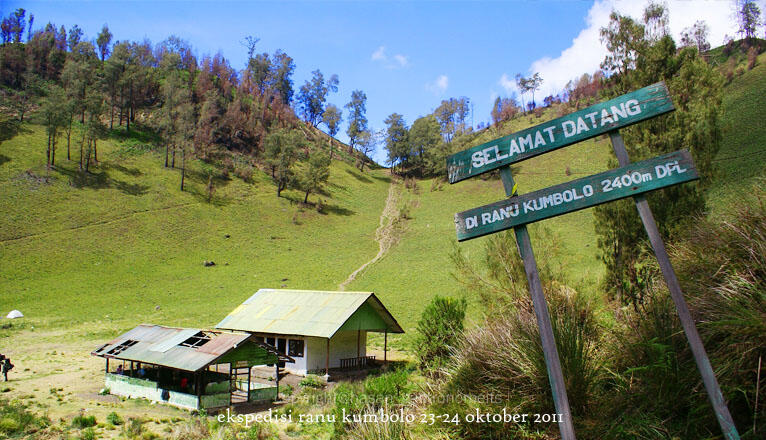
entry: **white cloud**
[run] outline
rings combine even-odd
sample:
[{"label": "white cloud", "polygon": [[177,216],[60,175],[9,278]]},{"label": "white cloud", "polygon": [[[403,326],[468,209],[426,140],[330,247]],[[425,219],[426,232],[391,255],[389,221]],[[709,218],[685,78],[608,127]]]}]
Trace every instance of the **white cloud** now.
[{"label": "white cloud", "polygon": [[[560,92],[569,81],[585,73],[592,73],[598,70],[606,54],[606,49],[600,40],[600,29],[608,25],[610,13],[614,10],[640,21],[644,10],[649,1],[596,0],[590,9],[585,20],[587,26],[573,39],[571,44],[556,57],[543,57],[533,62],[525,75],[539,72],[544,81],[538,97]],[[670,33],[678,43],[682,30],[691,26],[698,20],[704,20],[710,28],[709,41],[713,47],[722,44],[725,35],[736,36],[736,24],[732,14],[732,3],[727,1],[693,0],[676,1],[667,1]],[[504,73],[499,80],[501,86],[508,92],[516,89],[514,80]]]},{"label": "white cloud", "polygon": [[449,84],[449,80],[447,75],[442,74],[438,76],[435,80],[426,84],[425,89],[437,95],[442,95],[447,89]]},{"label": "white cloud", "polygon": [[391,56],[387,55],[385,46],[381,46],[373,52],[370,60],[380,62],[385,68],[390,69],[406,67],[408,64],[408,59],[405,55],[401,54],[395,54]]},{"label": "white cloud", "polygon": [[385,46],[381,46],[372,54],[371,59],[374,61],[384,60],[386,59],[385,50]]},{"label": "white cloud", "polygon": [[510,94],[517,91],[515,79],[509,77],[508,75],[504,73],[499,80],[499,85],[505,89],[506,93]]}]

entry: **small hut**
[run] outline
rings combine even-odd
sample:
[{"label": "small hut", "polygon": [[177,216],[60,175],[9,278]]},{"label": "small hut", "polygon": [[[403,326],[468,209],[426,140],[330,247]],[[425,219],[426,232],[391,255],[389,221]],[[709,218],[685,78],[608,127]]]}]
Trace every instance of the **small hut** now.
[{"label": "small hut", "polygon": [[252,333],[258,342],[263,342],[272,347],[280,354],[295,359],[284,363],[285,370],[301,376],[311,372],[329,376],[330,369],[354,369],[363,368],[376,362],[375,357],[367,354],[366,345],[368,332],[384,333],[384,362],[387,361],[387,337],[389,333],[405,333],[395,319],[373,292],[319,291],[276,289],[260,289],[219,323],[215,328]]},{"label": "small hut", "polygon": [[105,384],[111,393],[128,397],[139,397],[191,409],[206,409],[230,406],[237,403],[274,401],[277,397],[280,377],[278,367],[275,367],[275,382],[264,384],[251,376],[251,367],[261,365],[277,365],[281,362],[293,362],[292,358],[280,354],[273,348],[257,340],[249,333],[169,327],[143,324],[94,350],[91,354],[105,359]]}]

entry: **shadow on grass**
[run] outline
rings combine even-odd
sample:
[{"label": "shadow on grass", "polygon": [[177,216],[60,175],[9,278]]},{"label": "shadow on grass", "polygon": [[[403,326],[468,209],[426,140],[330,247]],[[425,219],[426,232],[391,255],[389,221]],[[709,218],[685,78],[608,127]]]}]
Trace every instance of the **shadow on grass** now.
[{"label": "shadow on grass", "polygon": [[352,210],[334,205],[327,204],[323,206],[321,214],[329,214],[345,216],[350,216],[356,214],[356,212]]},{"label": "shadow on grass", "polygon": [[1,167],[4,163],[12,161],[10,160],[12,159],[8,157],[1,154],[0,155],[0,165]]},{"label": "shadow on grass", "polygon": [[0,142],[12,139],[14,137],[18,134],[22,132],[27,133],[31,133],[31,130],[27,129],[23,129],[22,124],[18,120],[14,119],[9,119],[0,121]]},{"label": "shadow on grass", "polygon": [[125,127],[119,127],[109,130],[108,136],[113,139],[122,141],[129,140],[133,140],[147,144],[160,145],[162,138],[158,133],[150,127],[134,123],[130,125],[132,129],[128,132]]},{"label": "shadow on grass", "polygon": [[234,200],[232,197],[219,195],[214,193],[210,199],[206,191],[202,191],[197,187],[193,186],[185,185],[184,192],[191,194],[198,202],[208,204],[212,206],[220,207],[224,207],[230,205]]},{"label": "shadow on grass", "polygon": [[99,166],[104,170],[109,170],[114,169],[123,173],[136,177],[143,175],[143,173],[140,169],[136,168],[129,168],[122,165],[108,162],[104,162]]},{"label": "shadow on grass", "polygon": [[373,181],[370,178],[365,176],[358,172],[354,170],[348,169],[346,169],[346,172],[355,178],[359,181],[366,183],[369,183]]},{"label": "shadow on grass", "polygon": [[370,176],[374,179],[385,182],[390,184],[392,179],[391,180],[391,176],[378,176],[372,175],[374,176]]},{"label": "shadow on grass", "polygon": [[[334,215],[349,216],[356,214],[355,211],[335,205],[322,203],[322,210],[319,214],[326,215],[330,214]],[[295,195],[286,193],[283,192],[281,197],[289,201],[291,205],[297,205],[302,208],[309,209],[316,209],[316,202],[303,203],[303,197],[296,197]],[[320,194],[325,194],[323,190]],[[312,193],[314,196],[316,193]]]},{"label": "shadow on grass", "polygon": [[135,183],[130,183],[111,178],[107,170],[101,170],[96,172],[90,171],[80,171],[77,169],[70,169],[58,167],[55,169],[61,174],[67,177],[71,186],[78,189],[88,188],[93,189],[101,189],[114,188],[128,195],[138,196],[146,194],[151,186]]}]

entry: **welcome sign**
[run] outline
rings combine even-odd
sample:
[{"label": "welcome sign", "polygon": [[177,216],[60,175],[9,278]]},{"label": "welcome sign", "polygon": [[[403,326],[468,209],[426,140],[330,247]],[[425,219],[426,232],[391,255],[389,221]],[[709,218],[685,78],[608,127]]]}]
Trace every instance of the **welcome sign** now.
[{"label": "welcome sign", "polygon": [[665,84],[660,82],[605,102],[600,103],[579,111],[457,153],[447,159],[448,181],[453,183],[526,159],[612,131],[674,110]]},{"label": "welcome sign", "polygon": [[458,240],[463,241],[529,223],[598,205],[607,202],[633,196],[665,187],[698,179],[698,175],[689,152],[682,150],[677,152],[647,160],[580,179],[554,186],[455,214],[455,221]]}]

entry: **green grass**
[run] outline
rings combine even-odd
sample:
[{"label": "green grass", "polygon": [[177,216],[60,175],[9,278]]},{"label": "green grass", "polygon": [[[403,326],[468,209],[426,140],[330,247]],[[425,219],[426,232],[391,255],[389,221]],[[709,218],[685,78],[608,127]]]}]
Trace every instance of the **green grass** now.
[{"label": "green grass", "polygon": [[[163,152],[126,152],[121,143],[108,141],[99,143],[101,165],[93,169],[95,184],[76,187],[76,162],[67,162],[61,148],[49,185],[34,176],[44,176],[44,129],[35,125],[24,125],[25,133],[0,144],[0,152],[5,158],[0,166],[0,213],[0,287],[4,307],[21,309],[29,319],[61,327],[76,322],[111,322],[122,328],[143,322],[210,327],[260,287],[276,287],[332,289],[360,264],[378,252],[374,237],[390,181],[383,171],[361,173],[344,162],[334,162],[322,214],[299,206],[302,195],[291,190],[279,199],[269,177],[257,170],[250,185],[237,178],[217,182],[214,203],[207,204],[203,190],[207,181],[199,163],[192,164],[186,193],[179,190],[179,170],[163,169]],[[213,260],[217,266],[203,267],[203,260]]]},{"label": "green grass", "polygon": [[[441,190],[431,191],[433,183],[431,179],[418,182],[418,194],[408,191],[408,195],[415,203],[402,240],[388,255],[365,271],[349,288],[355,290],[374,290],[408,332],[413,330],[423,308],[434,295],[460,296],[465,294],[452,276],[453,266],[450,258],[455,240],[454,213],[503,199],[504,191],[499,178],[484,179],[477,177],[452,185],[444,182]],[[587,209],[532,225],[530,231],[533,249],[541,227],[549,229],[558,240],[560,264],[572,283],[590,295],[596,294],[596,286],[603,272],[603,265],[596,259],[597,251],[592,209]],[[585,142],[525,161],[512,168],[521,194],[605,170],[611,147],[608,141],[599,139]],[[458,244],[472,258],[482,258],[486,237]],[[478,319],[482,313],[469,295],[469,318]],[[487,133],[488,139],[500,135]],[[567,165],[571,175],[566,175]]]},{"label": "green grass", "polygon": [[[99,143],[100,164],[85,181],[76,173],[76,162],[66,160],[65,144],[57,151],[57,168],[50,173],[50,183],[45,183],[45,131],[40,125],[25,123],[17,135],[0,143],[0,290],[3,312],[19,308],[35,326],[63,328],[79,322],[89,324],[80,337],[103,339],[141,322],[210,327],[259,288],[335,289],[350,273],[377,254],[376,233],[391,177],[385,168],[361,173],[346,162],[334,160],[323,213],[298,205],[303,195],[290,189],[279,199],[269,176],[256,169],[250,184],[236,177],[215,180],[216,192],[212,203],[206,202],[207,164],[191,162],[186,192],[179,191],[179,170],[163,168],[164,152],[146,149],[152,135],[139,132],[132,137],[116,136]],[[451,255],[455,241],[454,213],[504,198],[501,182],[492,176],[472,179],[432,191],[433,179],[418,181],[418,191],[404,190],[401,202],[410,206],[401,241],[383,258],[363,271],[347,289],[375,291],[404,327],[411,332],[423,308],[434,295],[466,295],[452,277]],[[722,212],[753,179],[764,174],[765,132],[763,114],[766,83],[766,60],[762,54],[755,69],[735,78],[724,92],[726,135],[717,161],[721,171],[710,193],[712,212]],[[542,236],[541,227],[550,230],[559,247],[556,261],[568,276],[568,282],[589,296],[599,296],[597,286],[604,269],[598,260],[591,208],[530,226],[533,248]],[[596,138],[521,163],[513,169],[521,194],[605,170],[612,150],[607,139]],[[527,114],[496,128],[482,131],[471,144],[477,144],[543,121]],[[486,237],[458,244],[472,259],[482,259]],[[469,320],[477,321],[482,312],[469,294]],[[214,267],[202,267],[205,260],[215,261]],[[549,109],[543,119],[556,116]]]},{"label": "green grass", "polygon": [[717,170],[716,183],[709,192],[708,199],[713,215],[725,214],[734,202],[747,192],[755,178],[766,176],[766,52],[758,56],[758,62],[753,69],[735,77],[730,84],[726,86],[723,102],[724,110],[723,120],[725,132],[721,148],[716,159]]}]

